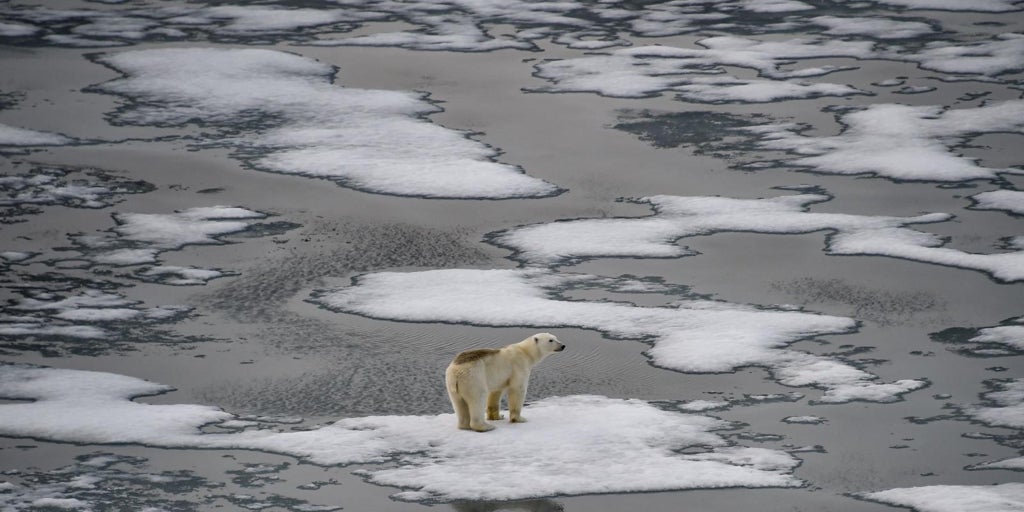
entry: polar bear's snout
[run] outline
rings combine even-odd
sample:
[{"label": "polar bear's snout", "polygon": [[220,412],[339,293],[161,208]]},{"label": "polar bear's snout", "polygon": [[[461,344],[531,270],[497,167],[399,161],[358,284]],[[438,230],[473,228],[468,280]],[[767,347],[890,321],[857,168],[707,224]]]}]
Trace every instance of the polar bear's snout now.
[{"label": "polar bear's snout", "polygon": [[563,344],[559,344],[559,345],[555,350],[556,352],[560,352],[565,350],[566,346]]}]

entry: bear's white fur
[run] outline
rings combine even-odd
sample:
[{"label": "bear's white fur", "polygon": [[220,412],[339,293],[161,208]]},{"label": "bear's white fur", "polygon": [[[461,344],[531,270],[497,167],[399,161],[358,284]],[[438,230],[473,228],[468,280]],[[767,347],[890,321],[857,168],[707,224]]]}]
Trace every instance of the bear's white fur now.
[{"label": "bear's white fur", "polygon": [[551,354],[566,349],[555,336],[548,333],[539,333],[520,342],[498,349],[480,349],[465,351],[457,355],[446,370],[446,387],[458,420],[458,428],[484,432],[494,429],[486,420],[500,420],[499,404],[502,396],[506,391],[511,423],[526,422],[521,413],[532,367]]}]

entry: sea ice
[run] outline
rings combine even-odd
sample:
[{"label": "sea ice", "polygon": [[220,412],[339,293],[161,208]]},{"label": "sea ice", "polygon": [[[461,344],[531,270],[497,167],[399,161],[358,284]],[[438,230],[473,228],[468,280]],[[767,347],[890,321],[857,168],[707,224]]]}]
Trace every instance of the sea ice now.
[{"label": "sea ice", "polygon": [[[254,220],[266,218],[266,214],[238,207],[214,206],[192,208],[169,214],[115,213],[114,218],[118,225],[109,232],[99,235],[76,235],[71,238],[85,258],[97,264],[128,266],[156,263],[160,253],[180,249],[188,245],[200,245],[223,244],[221,237],[250,229]],[[194,269],[186,271],[184,267],[165,271],[155,270],[148,277],[156,277],[160,274],[177,273],[188,281],[201,277],[201,271],[209,278],[217,277],[213,272]]]},{"label": "sea ice", "polygon": [[979,330],[976,336],[968,340],[968,342],[979,343],[992,343],[1005,345],[1015,350],[1024,351],[1024,325],[1013,324],[1015,325],[1004,325],[984,328]]},{"label": "sea ice", "polygon": [[803,484],[790,473],[800,462],[788,453],[769,449],[732,446],[713,431],[729,427],[728,423],[714,418],[664,410],[640,400],[587,396],[552,397],[529,404],[525,411],[531,422],[523,424],[500,424],[487,436],[456,429],[454,415],[350,417],[312,430],[295,431],[253,430],[225,433],[203,433],[199,427],[235,421],[235,417],[214,407],[180,404],[158,405],[135,402],[133,398],[167,392],[171,388],[126,376],[108,373],[8,365],[0,365],[0,397],[31,402],[0,403],[0,435],[92,444],[127,443],[161,447],[247,449],[286,454],[324,465],[395,462],[385,467],[365,467],[358,472],[374,483],[406,488],[394,498],[414,501],[507,500],[567,495],[728,487],[791,487]]},{"label": "sea ice", "polygon": [[844,129],[837,135],[819,137],[801,134],[803,127],[790,124],[758,125],[741,129],[761,136],[760,146],[765,149],[785,151],[796,156],[785,163],[821,173],[850,175],[871,174],[898,180],[935,181],[962,181],[980,179],[997,179],[1000,174],[1024,174],[1024,170],[1012,168],[990,168],[981,166],[976,160],[955,154],[952,150],[972,137],[987,133],[1007,132],[1024,134],[1024,100],[1010,100],[973,108],[951,109],[935,106],[912,106],[893,104],[875,104],[861,110],[843,114],[838,118]]},{"label": "sea ice", "polygon": [[39,29],[33,26],[16,23],[12,23],[0,22],[0,37],[25,37],[33,35],[37,33]]},{"label": "sea ice", "polygon": [[[0,316],[0,336],[51,336],[84,339],[107,339],[111,337],[115,329],[142,324],[151,324],[181,318],[189,314],[192,309],[184,306],[163,306],[148,308],[139,307],[140,303],[111,292],[86,288],[67,295],[28,289],[18,291],[22,297],[9,299],[7,304],[0,307],[0,311],[15,314],[5,318]],[[93,323],[101,323],[104,325],[89,325]]]},{"label": "sea ice", "polygon": [[936,42],[928,44],[919,52],[886,52],[880,55],[893,59],[916,62],[924,69],[952,74],[983,75],[991,77],[1014,72],[1024,68],[1024,34],[1008,33],[998,35],[988,41],[976,42],[963,44],[955,42]]},{"label": "sea ice", "polygon": [[226,133],[207,135],[209,144],[229,144],[240,158],[260,170],[328,179],[344,186],[377,193],[438,198],[475,198],[496,199],[551,196],[561,191],[551,184],[525,175],[519,168],[495,161],[498,152],[458,131],[447,129],[423,119],[424,115],[440,110],[418,93],[346,88],[332,84],[336,71],[329,66],[297,55],[261,49],[176,48],[133,51],[99,57],[99,61],[125,74],[124,78],[98,85],[95,90],[128,97],[128,106],[111,114],[113,122],[146,125],[179,125],[198,121],[211,128],[222,127]]},{"label": "sea ice", "polygon": [[1024,379],[1014,379],[1005,381],[999,380],[990,382],[994,389],[982,395],[989,405],[983,406],[969,406],[964,408],[964,412],[976,420],[988,425],[1024,429]]},{"label": "sea ice", "polygon": [[35,166],[27,173],[9,175],[0,177],[0,216],[9,217],[26,215],[35,211],[31,206],[56,205],[78,208],[103,208],[119,201],[123,195],[146,192],[152,189],[152,185],[141,181],[124,179],[96,169],[82,168],[61,168],[45,166]]},{"label": "sea ice", "polygon": [[911,9],[943,10],[952,11],[1008,12],[1021,10],[1018,0],[973,0],[967,3],[957,0],[875,0],[876,2]]},{"label": "sea ice", "polygon": [[980,193],[970,197],[974,203],[971,209],[986,210],[1003,210],[1018,215],[1024,215],[1024,191],[1010,190],[1004,189]]},{"label": "sea ice", "polygon": [[826,419],[818,416],[809,416],[791,416],[783,418],[782,421],[786,423],[793,424],[809,424],[816,425],[824,423],[827,421]]},{"label": "sea ice", "polygon": [[918,512],[1017,512],[1024,509],[1024,483],[1005,483],[993,485],[938,485],[893,489],[877,492],[858,494],[860,498],[896,506],[908,508]]},{"label": "sea ice", "polygon": [[851,17],[819,16],[808,19],[812,23],[826,27],[825,33],[833,35],[863,35],[879,39],[903,39],[914,38],[933,33],[935,29],[927,23],[916,21],[908,21],[878,17]]},{"label": "sea ice", "polygon": [[493,244],[515,250],[515,259],[532,264],[563,264],[591,258],[612,257],[672,258],[693,255],[692,251],[677,244],[683,238],[725,232],[749,232],[775,234],[796,234],[828,231],[827,250],[828,254],[886,256],[982,271],[1001,281],[1011,282],[1024,279],[1024,250],[989,254],[970,253],[942,246],[943,240],[932,234],[909,229],[907,225],[942,222],[952,219],[949,214],[933,213],[910,217],[871,216],[833,213],[817,213],[806,211],[811,205],[830,200],[832,196],[815,192],[761,199],[742,199],[715,197],[654,196],[637,200],[651,205],[655,213],[649,217],[582,219],[525,226],[488,235]]},{"label": "sea ice", "polygon": [[74,139],[58,134],[16,127],[0,123],[0,146],[40,146],[65,145],[73,143]]},{"label": "sea ice", "polygon": [[[703,49],[648,46],[616,50],[607,54],[541,62],[536,67],[536,76],[548,80],[553,85],[533,90],[545,92],[592,92],[607,96],[640,98],[670,92],[679,93],[681,98],[701,102],[760,102],[786,98],[810,98],[822,96],[843,96],[866,93],[848,85],[800,82],[786,79],[822,74],[834,70],[819,68],[783,70],[783,66],[797,59],[836,57],[869,58],[872,54],[872,43],[802,39],[768,42],[732,36],[718,36],[698,40]],[[760,76],[771,80],[750,80],[724,74],[726,65],[756,70]]]},{"label": "sea ice", "polygon": [[676,243],[677,239],[726,231],[740,231],[766,233],[805,233],[824,230],[863,229],[891,227],[918,222],[936,222],[949,217],[922,216],[914,218],[870,217],[835,214],[818,214],[805,211],[812,204],[827,201],[832,197],[822,194],[807,193],[763,199],[740,199],[716,197],[655,196],[636,200],[651,205],[655,213],[649,217],[582,219],[524,226],[492,234],[488,237],[492,243],[515,250],[515,259],[533,264],[555,264],[600,257],[680,257],[694,254]]},{"label": "sea ice", "polygon": [[463,323],[488,326],[562,326],[597,330],[617,339],[651,340],[653,347],[646,352],[656,366],[687,372],[726,372],[748,366],[766,366],[782,384],[794,386],[815,386],[826,390],[820,402],[835,403],[854,400],[890,402],[927,384],[917,380],[903,380],[888,384],[874,383],[875,376],[840,361],[786,348],[792,342],[818,335],[847,333],[856,327],[851,319],[796,311],[767,309],[710,300],[681,299],[669,307],[640,307],[624,303],[556,299],[557,292],[580,281],[600,278],[579,274],[560,274],[536,268],[510,270],[440,270],[402,273],[386,272],[362,275],[349,287],[316,291],[312,301],[331,310],[393,321]]}]

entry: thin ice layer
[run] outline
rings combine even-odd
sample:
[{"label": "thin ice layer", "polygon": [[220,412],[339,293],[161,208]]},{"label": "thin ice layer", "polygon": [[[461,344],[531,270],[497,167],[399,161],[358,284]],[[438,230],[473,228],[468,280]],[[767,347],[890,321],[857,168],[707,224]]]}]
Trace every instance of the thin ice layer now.
[{"label": "thin ice layer", "polygon": [[[790,487],[802,484],[790,474],[800,461],[781,451],[732,446],[713,431],[729,426],[721,420],[659,409],[644,401],[593,396],[553,397],[528,405],[525,412],[531,422],[523,424],[496,423],[497,429],[485,435],[456,429],[454,414],[427,416],[382,416],[342,419],[330,425],[306,431],[253,430],[206,434],[199,429],[233,421],[237,417],[213,407],[181,404],[155,405],[136,402],[131,398],[167,392],[169,387],[125,376],[107,373],[4,365],[0,367],[0,397],[33,402],[0,404],[0,435],[92,444],[129,443],[161,447],[247,449],[286,454],[324,465],[394,462],[386,467],[369,467],[359,471],[372,482],[404,488],[395,498],[414,501],[505,500],[580,494],[728,487]],[[679,454],[688,446],[695,453]]]},{"label": "thin ice layer", "polygon": [[797,311],[765,309],[719,301],[684,299],[669,307],[639,307],[624,303],[561,300],[555,296],[559,290],[602,278],[579,274],[559,274],[537,268],[510,270],[441,270],[403,273],[385,272],[360,276],[352,286],[317,292],[313,301],[332,310],[394,321],[464,323],[488,326],[574,327],[598,330],[615,339],[651,340],[653,347],[646,352],[655,365],[684,372],[726,372],[748,366],[766,366],[782,384],[794,386],[813,386],[825,389],[821,402],[844,402],[855,400],[890,402],[926,383],[915,380],[901,380],[890,384],[874,383],[875,376],[835,359],[788,349],[789,344],[812,336],[850,332],[856,325],[851,319]]},{"label": "thin ice layer", "polygon": [[970,138],[987,133],[1024,133],[1024,100],[1011,100],[974,108],[950,109],[938,106],[913,106],[894,104],[875,104],[863,109],[841,115],[838,120],[845,127],[838,135],[822,137],[804,134],[805,126],[790,124],[760,125],[744,129],[761,137],[760,146],[765,149],[786,151],[793,156],[785,163],[807,168],[817,173],[849,175],[871,174],[898,180],[953,182],[980,179],[997,179],[1000,174],[1024,174],[1024,170],[1013,168],[991,168],[981,165],[979,161],[959,154],[956,149]]},{"label": "thin ice layer", "polygon": [[874,216],[808,212],[810,205],[830,200],[831,196],[816,192],[760,199],[741,199],[717,197],[654,196],[637,200],[651,205],[655,213],[649,217],[582,219],[525,226],[491,234],[490,239],[494,244],[514,249],[516,259],[533,264],[557,264],[602,257],[631,257],[666,258],[688,256],[694,253],[676,243],[683,238],[725,232],[749,232],[771,234],[801,234],[822,231],[830,232],[825,250],[830,254],[887,256],[982,271],[999,280],[1009,282],[1024,279],[1024,250],[989,254],[970,253],[942,246],[944,242],[940,237],[905,227],[914,224],[943,222],[952,218],[949,214],[933,213],[910,217]]},{"label": "thin ice layer", "polygon": [[141,302],[127,299],[123,295],[93,288],[85,288],[72,293],[64,293],[30,289],[18,290],[19,297],[9,299],[7,304],[0,309],[0,336],[41,336],[83,339],[110,339],[115,332],[129,329],[134,326],[160,323],[183,318],[191,312],[191,308],[180,306],[141,307]]},{"label": "thin ice layer", "polygon": [[993,485],[939,485],[892,489],[878,492],[859,494],[861,498],[900,507],[906,507],[918,512],[1018,512],[1024,508],[1024,483],[1005,483]]},{"label": "thin ice layer", "polygon": [[224,129],[224,133],[209,132],[207,143],[234,147],[237,155],[258,170],[328,179],[341,185],[375,193],[438,198],[480,198],[495,199],[550,196],[560,191],[551,184],[525,175],[517,167],[496,162],[497,151],[460,133],[429,122],[422,117],[439,110],[417,93],[346,88],[333,84],[335,70],[317,61],[288,53],[258,49],[179,48],[134,51],[104,56],[98,60],[124,73],[126,77],[99,85],[96,89],[129,98],[127,107],[111,114],[112,122],[142,125],[180,125],[193,122]]}]

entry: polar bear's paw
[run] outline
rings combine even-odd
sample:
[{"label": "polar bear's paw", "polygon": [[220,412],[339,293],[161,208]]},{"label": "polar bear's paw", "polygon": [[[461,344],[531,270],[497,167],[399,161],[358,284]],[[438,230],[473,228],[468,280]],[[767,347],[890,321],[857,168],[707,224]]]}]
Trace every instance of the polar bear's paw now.
[{"label": "polar bear's paw", "polygon": [[521,416],[517,416],[519,417],[514,417],[510,419],[510,423],[526,423],[527,419]]},{"label": "polar bear's paw", "polygon": [[487,423],[483,423],[476,425],[470,425],[471,430],[478,432],[487,432],[496,428],[492,425]]}]

